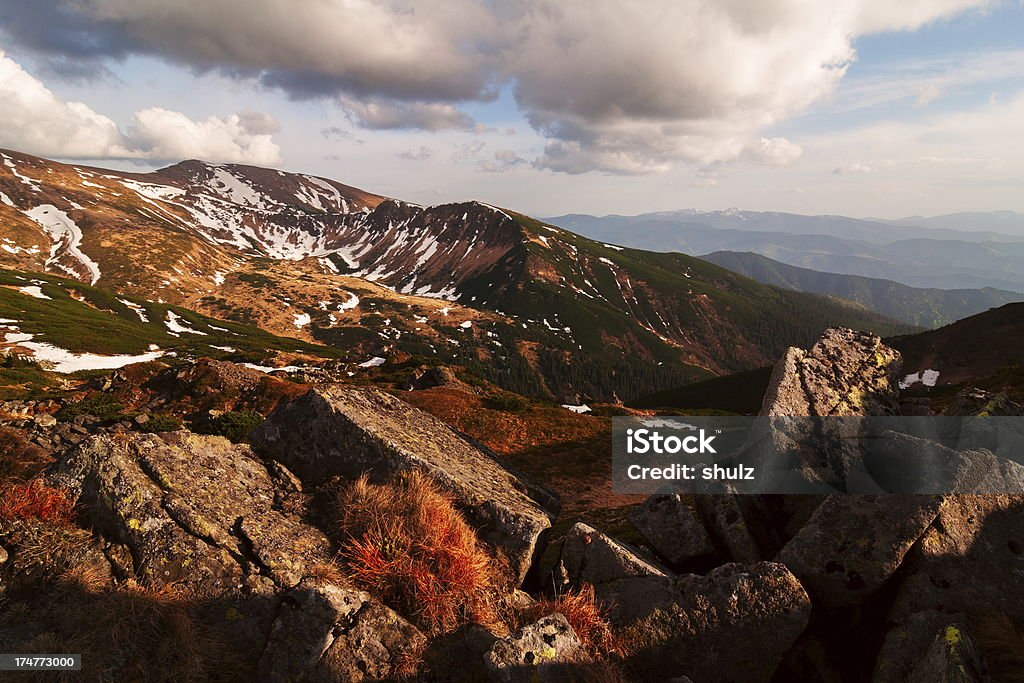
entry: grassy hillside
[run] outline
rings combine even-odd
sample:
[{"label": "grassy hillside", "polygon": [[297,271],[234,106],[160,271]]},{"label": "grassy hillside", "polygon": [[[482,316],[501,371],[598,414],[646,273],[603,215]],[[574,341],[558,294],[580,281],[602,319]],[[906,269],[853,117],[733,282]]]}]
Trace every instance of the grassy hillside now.
[{"label": "grassy hillside", "polygon": [[[280,352],[325,357],[339,357],[340,350],[273,335],[252,326],[210,318],[181,307],[122,296],[68,278],[0,269],[0,316],[21,333],[33,335],[32,341],[47,343],[70,352],[109,355],[145,353],[152,345],[173,353],[217,357],[245,355],[264,356]],[[193,332],[173,332],[174,323],[169,324],[168,319]]]},{"label": "grassy hillside", "polygon": [[925,328],[935,328],[1006,303],[1024,300],[1024,294],[991,288],[973,289],[953,289],[915,288],[889,280],[817,271],[785,264],[752,252],[729,252],[723,251],[706,255],[702,258],[763,283],[787,289],[823,295],[837,296],[860,304],[889,318]]}]

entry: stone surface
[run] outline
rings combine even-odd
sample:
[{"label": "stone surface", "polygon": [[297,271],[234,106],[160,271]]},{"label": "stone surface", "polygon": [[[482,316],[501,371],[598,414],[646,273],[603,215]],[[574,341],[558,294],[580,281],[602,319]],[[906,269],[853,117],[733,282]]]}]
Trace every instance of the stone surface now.
[{"label": "stone surface", "polygon": [[642,556],[638,550],[612,538],[583,523],[577,523],[568,531],[562,551],[561,560],[570,584],[576,586],[585,583],[592,584],[600,590],[601,585],[621,578],[633,576],[668,576],[670,572],[653,561]]},{"label": "stone surface", "polygon": [[732,561],[748,564],[756,563],[764,559],[759,545],[752,532],[752,527],[744,511],[745,504],[754,504],[753,497],[740,496],[730,493],[710,495],[699,495],[695,497],[695,504],[699,514],[711,538],[721,547],[728,558]]},{"label": "stone surface", "polygon": [[[913,673],[928,668],[926,662],[933,661],[938,652],[933,654],[932,650],[939,636],[950,636],[950,640],[963,640],[963,634],[968,630],[966,618],[960,614],[950,614],[932,610],[912,614],[903,622],[892,627],[887,634],[878,656],[872,678],[873,683],[904,683],[910,680]],[[954,678],[944,678],[939,677],[925,680],[961,680]]]},{"label": "stone surface", "polygon": [[86,517],[111,539],[128,547],[136,572],[156,583],[180,583],[202,593],[217,593],[241,584],[246,576],[263,575],[282,588],[297,584],[312,563],[329,560],[333,552],[328,539],[315,528],[276,508],[275,502],[285,484],[273,476],[247,446],[233,444],[225,439],[178,432],[155,435],[128,433],[95,437],[85,442],[57,466],[54,481],[75,492]]},{"label": "stone surface", "polygon": [[668,563],[680,564],[712,554],[714,550],[707,532],[679,494],[650,496],[642,505],[636,507],[630,512],[629,519],[651,547]]},{"label": "stone surface", "polygon": [[498,683],[529,683],[573,680],[567,666],[579,656],[581,644],[576,634],[564,616],[556,612],[522,628],[508,637],[497,641],[485,656],[489,680]]},{"label": "stone surface", "polygon": [[783,655],[802,633],[808,622],[811,608],[809,597],[794,575],[781,564],[764,562],[748,567],[736,564],[723,565],[705,576],[687,575],[678,577],[640,576],[625,578],[608,584],[605,593],[612,622],[617,625],[635,653],[630,662],[644,680],[662,680],[675,676],[687,676],[696,681],[740,681],[754,683],[769,681]]},{"label": "stone surface", "polygon": [[531,565],[558,506],[556,497],[504,468],[494,456],[467,442],[439,420],[377,389],[337,386],[317,387],[301,398],[279,407],[250,435],[255,449],[262,454],[283,463],[306,483],[316,484],[336,475],[353,479],[368,472],[374,480],[384,480],[399,471],[418,468],[454,495],[457,503],[478,530],[482,539],[505,553],[515,574],[521,582]]},{"label": "stone surface", "polygon": [[819,605],[833,607],[857,602],[878,589],[899,567],[910,548],[925,532],[938,513],[944,499],[940,496],[902,496],[898,495],[864,496],[832,495],[824,501],[794,538],[783,548],[778,557],[800,580]]},{"label": "stone surface", "polygon": [[908,678],[908,683],[931,683],[935,682],[952,683],[981,683],[990,680],[985,671],[985,667],[980,650],[967,629],[956,625],[947,625],[936,634],[929,649],[913,668]]},{"label": "stone surface", "polygon": [[932,524],[907,555],[905,562],[908,575],[902,584],[890,617],[896,622],[918,611],[936,609],[944,611],[969,613],[978,609],[998,610],[1019,621],[1024,621],[1024,591],[1014,588],[1021,586],[1024,569],[1024,495],[961,495],[948,498]]},{"label": "stone surface", "polygon": [[258,665],[259,679],[270,682],[301,681],[315,682],[391,680],[395,678],[413,663],[426,642],[425,636],[396,613],[361,591],[330,585],[319,585],[306,581],[285,595]]}]

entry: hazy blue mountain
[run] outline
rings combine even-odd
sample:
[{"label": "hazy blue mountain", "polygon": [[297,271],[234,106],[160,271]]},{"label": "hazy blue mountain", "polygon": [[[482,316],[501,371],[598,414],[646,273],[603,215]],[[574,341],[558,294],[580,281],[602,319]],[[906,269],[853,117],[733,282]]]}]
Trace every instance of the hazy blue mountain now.
[{"label": "hazy blue mountain", "polygon": [[695,256],[720,251],[754,252],[789,265],[827,272],[891,280],[908,286],[947,289],[974,289],[988,287],[1024,293],[1024,238],[1000,233],[899,225],[833,216],[802,216],[791,214],[736,211],[708,212],[681,211],[633,216],[591,216],[575,214],[548,219],[552,223],[602,241],[655,251],[677,251]]},{"label": "hazy blue mountain", "polygon": [[704,258],[730,270],[763,283],[794,290],[839,297],[861,304],[870,309],[894,319],[927,328],[935,328],[1007,303],[1024,301],[1024,294],[991,288],[963,289],[915,288],[889,280],[824,272],[788,265],[755,253],[722,251],[708,254]]}]

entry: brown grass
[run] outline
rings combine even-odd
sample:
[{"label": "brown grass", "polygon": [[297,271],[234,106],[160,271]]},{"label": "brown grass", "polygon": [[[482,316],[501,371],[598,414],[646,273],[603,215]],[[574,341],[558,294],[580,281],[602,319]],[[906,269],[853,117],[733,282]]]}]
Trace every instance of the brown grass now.
[{"label": "brown grass", "polygon": [[351,577],[360,586],[372,592],[432,632],[447,632],[467,622],[495,625],[500,624],[498,600],[511,592],[494,559],[478,540],[473,530],[454,506],[451,496],[441,491],[419,472],[412,472],[389,484],[373,485],[364,477],[344,488],[336,498],[340,526],[347,538],[343,554]]},{"label": "brown grass", "polygon": [[53,524],[62,525],[70,524],[74,517],[74,503],[65,491],[47,485],[40,480],[36,479],[27,483],[9,483],[0,485],[0,521],[8,522],[31,519],[39,519]]},{"label": "brown grass", "polygon": [[622,649],[608,622],[605,609],[596,599],[593,586],[585,583],[580,589],[563,593],[555,599],[540,601],[529,610],[527,615],[531,621],[552,613],[557,612],[563,615],[576,633],[588,655],[599,658],[615,654],[621,654]]},{"label": "brown grass", "polygon": [[984,658],[989,667],[992,679],[998,683],[1024,683],[1024,630],[1005,614],[999,612],[976,616],[971,620],[972,634],[981,650]]}]

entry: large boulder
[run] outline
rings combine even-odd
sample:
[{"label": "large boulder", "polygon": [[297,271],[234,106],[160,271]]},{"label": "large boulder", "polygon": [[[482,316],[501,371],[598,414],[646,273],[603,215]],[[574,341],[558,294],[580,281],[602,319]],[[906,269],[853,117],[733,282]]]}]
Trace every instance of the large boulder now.
[{"label": "large boulder", "polygon": [[834,495],[828,497],[815,511],[809,520],[781,551],[778,558],[799,578],[818,604],[833,607],[856,602],[878,589],[899,567],[910,548],[925,532],[937,515],[944,500],[942,496],[903,496],[897,495],[863,496]]},{"label": "large boulder", "polygon": [[305,581],[284,596],[258,664],[259,679],[271,683],[300,681],[315,682],[392,680],[411,673],[426,643],[425,636],[396,613],[370,597],[367,593],[353,589]]},{"label": "large boulder", "polygon": [[561,556],[561,563],[570,585],[593,584],[600,591],[603,584],[626,577],[639,576],[667,576],[671,573],[652,559],[646,558],[635,548],[616,540],[581,522],[575,524],[567,534]]},{"label": "large boulder", "polygon": [[714,551],[708,534],[681,495],[677,494],[651,496],[642,504],[634,508],[629,515],[630,521],[643,536],[652,549],[668,562],[677,565],[682,564],[711,555]]},{"label": "large boulder", "polygon": [[485,656],[489,679],[495,683],[541,683],[568,682],[573,680],[569,666],[581,656],[581,643],[574,630],[562,614],[555,613],[525,626],[509,636],[496,642]]},{"label": "large boulder", "polygon": [[493,455],[472,444],[437,419],[384,392],[370,388],[335,386],[317,387],[304,396],[276,409],[249,437],[257,451],[286,465],[306,483],[318,484],[335,475],[353,479],[367,472],[378,482],[404,470],[419,469],[455,496],[456,501],[485,541],[502,551],[508,558],[512,570],[521,582],[530,568],[557,509],[557,497],[503,467]]},{"label": "large boulder", "polygon": [[825,330],[821,338],[807,351],[791,347],[774,369],[762,406],[761,415],[769,417],[800,416],[848,416],[897,414],[899,405],[898,378],[902,363],[899,352],[885,345],[877,335],[841,328]]},{"label": "large boulder", "polygon": [[1024,575],[1024,495],[956,495],[948,498],[930,527],[908,553],[905,561],[907,577],[901,585],[891,616],[894,621],[899,621],[916,612],[924,610],[971,613],[975,610],[998,610],[1019,621],[1024,621],[1024,591],[1018,590]]},{"label": "large boulder", "polygon": [[764,562],[748,567],[736,564],[723,565],[705,576],[687,575],[676,577],[638,576],[621,579],[606,585],[605,600],[610,607],[609,618],[620,628],[630,653],[629,663],[646,680],[663,680],[676,676],[687,676],[696,681],[748,682],[753,683],[769,681],[784,654],[801,634],[807,625],[811,609],[810,600],[797,578],[781,564]]},{"label": "large boulder", "polygon": [[90,438],[57,465],[54,480],[75,493],[87,519],[111,539],[128,547],[135,573],[156,584],[176,583],[203,594],[223,592],[246,583],[271,589],[296,585],[314,563],[328,561],[334,552],[325,535],[296,516],[282,512],[282,498],[293,491],[291,482],[270,472],[246,445],[236,445],[223,438],[176,432],[158,435],[121,433]]}]

